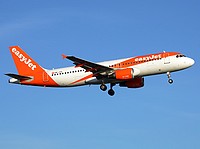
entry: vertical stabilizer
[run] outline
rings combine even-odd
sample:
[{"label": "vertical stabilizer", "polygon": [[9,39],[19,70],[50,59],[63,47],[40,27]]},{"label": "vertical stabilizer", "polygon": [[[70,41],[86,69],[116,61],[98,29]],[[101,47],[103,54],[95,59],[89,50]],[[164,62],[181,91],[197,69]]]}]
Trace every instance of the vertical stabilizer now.
[{"label": "vertical stabilizer", "polygon": [[49,76],[45,69],[44,69],[35,61],[25,52],[18,46],[11,46],[10,49],[10,51],[17,69],[18,72],[20,76],[24,76],[32,78],[30,81],[30,79],[26,80],[21,80],[20,78],[20,83],[23,84],[30,85],[47,86],[58,86],[56,82]]},{"label": "vertical stabilizer", "polygon": [[19,75],[29,76],[33,76],[37,74],[38,72],[42,72],[44,70],[40,67],[42,66],[39,66],[37,62],[36,62],[27,54],[18,46],[12,46],[11,48],[10,46],[10,51],[13,58],[15,64],[18,71]]}]

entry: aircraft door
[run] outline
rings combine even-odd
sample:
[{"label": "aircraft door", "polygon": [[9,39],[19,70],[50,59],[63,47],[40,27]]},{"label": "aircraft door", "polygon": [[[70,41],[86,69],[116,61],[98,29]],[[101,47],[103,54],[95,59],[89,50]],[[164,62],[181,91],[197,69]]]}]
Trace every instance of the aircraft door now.
[{"label": "aircraft door", "polygon": [[170,62],[169,54],[164,52],[163,54],[164,60],[164,64],[169,64]]},{"label": "aircraft door", "polygon": [[48,82],[49,81],[49,77],[47,73],[44,71],[43,74],[43,82]]}]

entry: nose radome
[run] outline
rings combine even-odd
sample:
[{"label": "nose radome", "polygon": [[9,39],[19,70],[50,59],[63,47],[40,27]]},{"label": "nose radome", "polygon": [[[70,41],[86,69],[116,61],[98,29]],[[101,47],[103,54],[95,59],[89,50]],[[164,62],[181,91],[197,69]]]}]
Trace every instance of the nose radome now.
[{"label": "nose radome", "polygon": [[195,61],[191,58],[190,59],[189,57],[188,62],[190,66],[194,65]]}]

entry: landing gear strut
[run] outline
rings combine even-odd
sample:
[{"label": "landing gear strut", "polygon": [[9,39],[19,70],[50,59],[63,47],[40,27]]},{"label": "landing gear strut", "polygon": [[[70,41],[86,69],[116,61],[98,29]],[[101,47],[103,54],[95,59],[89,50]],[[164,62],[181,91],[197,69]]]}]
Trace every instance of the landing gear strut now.
[{"label": "landing gear strut", "polygon": [[168,81],[171,85],[173,82],[172,78],[171,80],[171,76],[170,72],[167,72],[168,80]]},{"label": "landing gear strut", "polygon": [[115,83],[111,83],[110,86],[110,90],[109,88],[108,93],[111,97],[112,96],[115,94],[115,91],[111,88],[116,85]]}]

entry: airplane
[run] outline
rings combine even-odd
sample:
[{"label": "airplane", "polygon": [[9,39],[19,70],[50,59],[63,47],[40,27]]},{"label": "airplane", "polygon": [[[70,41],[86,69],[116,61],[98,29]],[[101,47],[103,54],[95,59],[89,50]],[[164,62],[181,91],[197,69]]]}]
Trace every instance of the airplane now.
[{"label": "airplane", "polygon": [[115,93],[112,87],[119,83],[119,87],[136,88],[140,88],[144,86],[144,77],[154,75],[167,73],[168,81],[171,85],[174,82],[171,78],[171,72],[173,72],[185,69],[190,67],[196,62],[191,58],[187,57],[179,52],[164,52],[153,54],[146,55],[114,60],[107,61],[96,63],[92,62],[73,56],[67,56],[62,54],[63,59],[67,59],[73,62],[74,66],[63,68],[51,69],[53,70],[46,69],[41,66],[35,61],[18,46],[9,47],[10,51],[18,72],[18,74],[8,73],[4,75],[10,76],[9,83],[25,85],[39,86],[48,87],[70,87],[86,85],[100,85],[100,89],[103,91],[107,91],[107,85],[105,84],[110,84],[110,88],[107,93],[112,97]]}]

